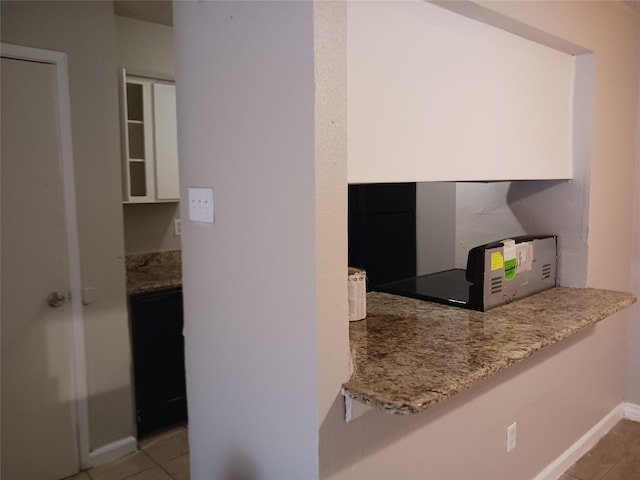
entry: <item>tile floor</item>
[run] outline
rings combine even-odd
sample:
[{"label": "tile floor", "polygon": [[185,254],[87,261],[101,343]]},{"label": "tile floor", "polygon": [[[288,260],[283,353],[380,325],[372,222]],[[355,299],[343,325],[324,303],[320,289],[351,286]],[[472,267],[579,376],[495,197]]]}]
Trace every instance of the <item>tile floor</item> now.
[{"label": "tile floor", "polygon": [[187,427],[179,426],[153,435],[140,441],[138,451],[123,458],[110,463],[93,468],[71,477],[65,480],[190,480],[188,434]]},{"label": "tile floor", "polygon": [[[65,480],[190,480],[189,461],[188,431],[186,427],[177,427],[141,440],[139,444],[140,450],[117,461],[85,471]],[[622,420],[586,454],[563,474],[559,480],[629,480],[640,479],[640,422]]]},{"label": "tile floor", "polygon": [[562,475],[559,480],[629,480],[640,479],[640,423],[627,420],[622,420],[585,455]]}]

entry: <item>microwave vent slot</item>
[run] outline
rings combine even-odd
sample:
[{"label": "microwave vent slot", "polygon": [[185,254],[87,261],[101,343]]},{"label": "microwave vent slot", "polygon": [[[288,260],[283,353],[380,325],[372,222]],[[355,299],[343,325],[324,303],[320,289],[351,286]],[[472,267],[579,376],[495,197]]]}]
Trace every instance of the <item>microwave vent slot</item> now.
[{"label": "microwave vent slot", "polygon": [[551,264],[546,264],[542,266],[542,278],[543,280],[551,278],[552,270]]},{"label": "microwave vent slot", "polygon": [[491,278],[490,283],[490,294],[493,294],[498,293],[502,291],[502,278],[501,276],[499,277],[495,277]]}]

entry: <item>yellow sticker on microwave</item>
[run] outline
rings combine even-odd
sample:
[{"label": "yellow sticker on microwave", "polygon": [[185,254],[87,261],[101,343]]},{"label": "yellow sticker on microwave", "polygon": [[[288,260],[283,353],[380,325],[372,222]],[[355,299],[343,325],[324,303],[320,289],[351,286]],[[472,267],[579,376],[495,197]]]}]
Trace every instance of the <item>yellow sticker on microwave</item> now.
[{"label": "yellow sticker on microwave", "polygon": [[495,252],[491,254],[491,271],[493,271],[501,269],[504,267],[504,260],[501,252]]}]

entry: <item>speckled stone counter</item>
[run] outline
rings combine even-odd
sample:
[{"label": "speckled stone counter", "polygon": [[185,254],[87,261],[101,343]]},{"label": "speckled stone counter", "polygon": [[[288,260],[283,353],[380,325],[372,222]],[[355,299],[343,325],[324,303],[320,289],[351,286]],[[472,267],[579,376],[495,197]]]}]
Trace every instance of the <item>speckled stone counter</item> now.
[{"label": "speckled stone counter", "polygon": [[542,349],[560,341],[634,303],[637,299],[632,294],[605,290],[566,288],[561,286],[486,312],[478,312],[377,292],[367,294],[367,319],[350,323],[350,341],[354,372],[350,380],[343,385],[344,395],[389,413],[404,414],[420,412],[497,373]]},{"label": "speckled stone counter", "polygon": [[125,260],[127,277],[127,291],[129,295],[158,291],[182,286],[181,257],[181,252],[179,251],[170,251],[128,255]]}]

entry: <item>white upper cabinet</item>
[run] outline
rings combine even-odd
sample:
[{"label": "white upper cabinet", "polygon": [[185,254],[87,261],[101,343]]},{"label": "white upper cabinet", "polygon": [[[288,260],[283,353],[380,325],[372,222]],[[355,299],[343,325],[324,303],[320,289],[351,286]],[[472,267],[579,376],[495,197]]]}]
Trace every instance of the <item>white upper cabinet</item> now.
[{"label": "white upper cabinet", "polygon": [[567,179],[572,177],[574,56],[422,1],[384,2],[347,2],[348,130],[348,183],[424,181],[474,181],[537,179]]},{"label": "white upper cabinet", "polygon": [[153,83],[153,90],[154,126],[156,181],[156,196],[158,200],[179,199],[179,189],[176,110],[176,99],[175,88],[174,84],[158,83]]},{"label": "white upper cabinet", "polygon": [[123,70],[121,98],[121,113],[122,114],[124,203],[175,202],[179,200],[179,186],[175,86],[170,82],[126,75]]}]

